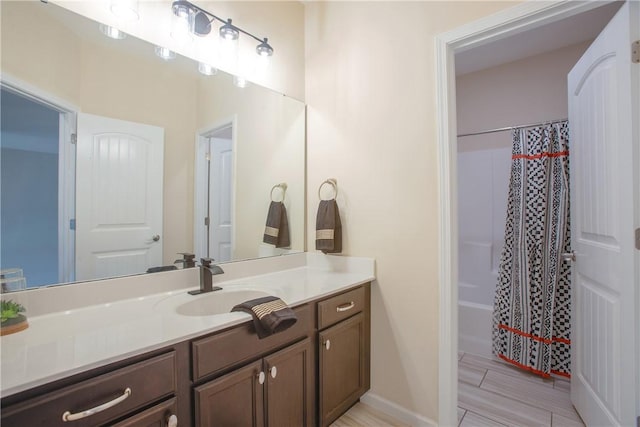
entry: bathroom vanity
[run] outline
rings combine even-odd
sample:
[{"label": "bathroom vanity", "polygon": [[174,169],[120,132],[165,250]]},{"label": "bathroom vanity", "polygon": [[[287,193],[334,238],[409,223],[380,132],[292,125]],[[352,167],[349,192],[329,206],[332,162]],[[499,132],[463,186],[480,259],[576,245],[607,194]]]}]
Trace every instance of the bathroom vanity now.
[{"label": "bathroom vanity", "polygon": [[[88,426],[105,425],[128,426],[298,426],[329,425],[359,399],[369,388],[370,341],[370,290],[372,273],[357,273],[306,266],[242,279],[221,282],[220,299],[246,298],[248,292],[264,292],[280,296],[292,306],[298,319],[291,328],[263,339],[258,339],[249,315],[242,313],[207,314],[201,311],[214,306],[215,292],[205,296],[207,305],[193,305],[194,298],[182,289],[138,299],[139,306],[133,310],[139,314],[141,325],[147,325],[144,317],[151,316],[154,326],[145,331],[149,335],[157,335],[159,329],[165,337],[172,335],[175,341],[162,346],[157,338],[155,349],[146,348],[110,363],[95,362],[94,367],[68,375],[61,371],[55,381],[36,380],[34,387],[19,384],[19,375],[8,379],[17,383],[7,388],[3,379],[2,426]],[[135,305],[135,301],[111,302],[109,309],[119,304]],[[107,406],[104,410],[88,415],[89,409]],[[48,315],[55,324],[56,316],[71,317],[63,313]],[[3,357],[3,378],[10,365]],[[120,329],[122,341],[127,341],[127,330]],[[38,346],[32,346],[23,354],[26,358]],[[37,317],[32,328],[39,328]],[[118,341],[118,334],[107,337]],[[80,322],[83,313],[77,313]],[[3,347],[9,343],[3,338]]]}]

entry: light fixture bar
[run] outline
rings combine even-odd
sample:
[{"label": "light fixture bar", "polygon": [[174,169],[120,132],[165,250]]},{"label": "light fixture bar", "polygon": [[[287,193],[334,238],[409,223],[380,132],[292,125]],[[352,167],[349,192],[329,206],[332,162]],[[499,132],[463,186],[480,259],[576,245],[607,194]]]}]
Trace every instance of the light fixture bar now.
[{"label": "light fixture bar", "polygon": [[[260,43],[257,49],[258,54],[262,55],[271,56],[273,53],[273,48],[267,43],[268,39],[266,38],[260,38],[249,32],[233,24],[230,18],[226,20],[186,0],[177,0],[172,3],[172,11],[177,14],[179,9],[183,7],[187,7],[191,9],[193,13],[201,13],[205,15],[211,24],[215,21],[222,23],[223,27],[227,27],[252,38]],[[209,33],[210,29],[205,33],[195,33],[203,36]]]}]

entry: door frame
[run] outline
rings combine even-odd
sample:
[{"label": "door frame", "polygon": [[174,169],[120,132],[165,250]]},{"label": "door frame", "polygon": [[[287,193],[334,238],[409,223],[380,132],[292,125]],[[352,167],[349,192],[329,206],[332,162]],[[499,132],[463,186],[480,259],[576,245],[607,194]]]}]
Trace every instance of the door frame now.
[{"label": "door frame", "polygon": [[[458,330],[458,273],[457,150],[456,95],[455,53],[460,52],[491,43],[541,26],[556,21],[589,11],[610,2],[560,2],[551,4],[539,2],[525,2],[492,15],[435,36],[436,64],[436,94],[438,170],[440,202],[439,221],[439,339],[438,424],[444,426],[457,425],[458,370],[457,366]],[[636,169],[639,163],[635,158]]]},{"label": "door frame", "polygon": [[[198,260],[206,251],[208,238],[204,223],[200,220],[206,210],[206,206],[204,200],[200,200],[197,196],[208,184],[205,174],[199,172],[204,168],[204,162],[200,155],[200,148],[203,144],[208,143],[208,139],[218,132],[229,127],[232,129],[232,139],[233,161],[232,181],[234,190],[231,196],[231,214],[235,221],[236,212],[235,211],[236,197],[235,197],[237,162],[237,115],[234,115],[218,120],[212,124],[204,127],[198,130],[195,135],[194,166],[194,253]],[[233,226],[232,233],[232,252],[233,254],[236,238],[236,230]]]},{"label": "door frame", "polygon": [[77,122],[77,113],[81,111],[78,106],[7,73],[3,72],[0,78],[0,86],[4,89],[59,112],[59,135],[58,186],[59,190],[58,205],[58,283],[75,282],[75,233],[71,226],[71,222],[75,217],[75,178],[76,146],[72,136],[76,134]]}]

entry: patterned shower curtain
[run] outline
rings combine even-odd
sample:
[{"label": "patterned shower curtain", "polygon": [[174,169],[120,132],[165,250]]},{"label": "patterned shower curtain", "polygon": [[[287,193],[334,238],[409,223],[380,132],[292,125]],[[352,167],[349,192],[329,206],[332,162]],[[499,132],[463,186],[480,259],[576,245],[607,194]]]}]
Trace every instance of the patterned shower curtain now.
[{"label": "patterned shower curtain", "polygon": [[553,374],[570,377],[570,264],[562,260],[561,253],[570,251],[569,212],[569,159],[568,122],[564,122],[529,128],[514,129],[511,173],[505,234],[505,245],[502,252],[494,304],[493,351],[500,358],[526,370],[546,377]]}]

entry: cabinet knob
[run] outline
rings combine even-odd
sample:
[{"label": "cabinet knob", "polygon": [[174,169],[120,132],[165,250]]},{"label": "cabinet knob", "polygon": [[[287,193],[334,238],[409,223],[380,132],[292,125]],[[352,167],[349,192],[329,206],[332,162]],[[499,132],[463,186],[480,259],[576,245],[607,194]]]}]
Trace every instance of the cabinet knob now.
[{"label": "cabinet knob", "polygon": [[331,345],[330,342],[330,340],[326,340],[324,343],[324,345],[327,351],[328,350],[329,350]]},{"label": "cabinet knob", "polygon": [[265,380],[265,373],[262,371],[257,375],[259,384],[264,384]]},{"label": "cabinet knob", "polygon": [[276,378],[277,374],[277,369],[274,365],[270,370],[270,374],[272,378]]},{"label": "cabinet knob", "polygon": [[178,419],[176,415],[174,414],[172,414],[167,420],[167,427],[178,427]]}]

